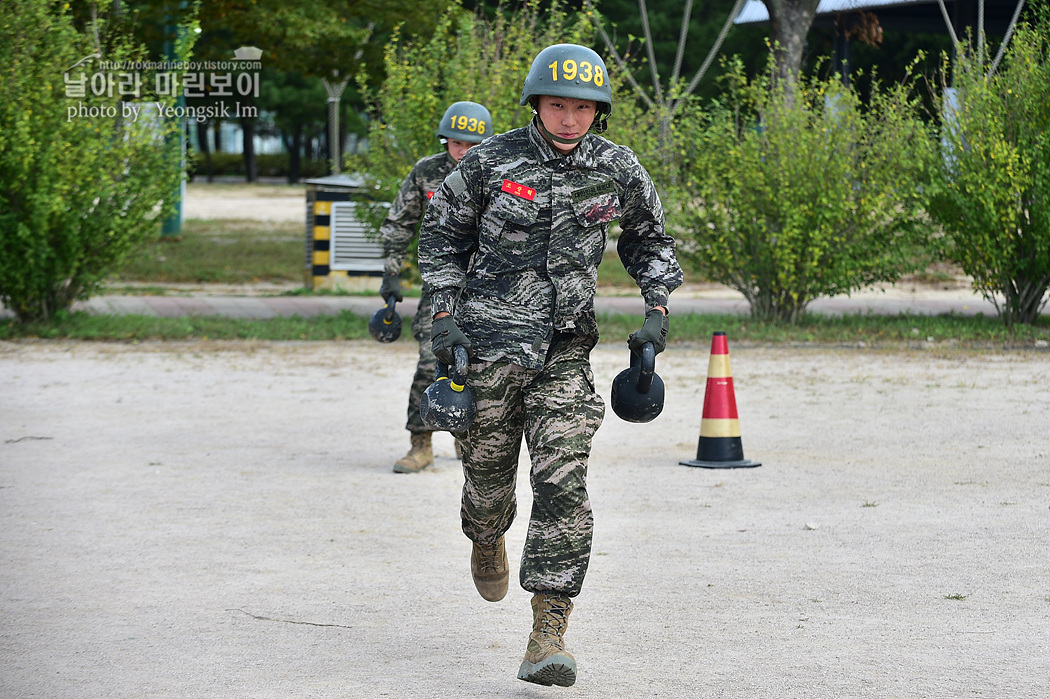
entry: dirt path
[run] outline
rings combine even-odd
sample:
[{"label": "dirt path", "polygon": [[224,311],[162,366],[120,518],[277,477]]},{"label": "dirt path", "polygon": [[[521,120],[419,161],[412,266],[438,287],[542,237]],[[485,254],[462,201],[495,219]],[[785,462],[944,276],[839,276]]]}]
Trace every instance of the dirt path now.
[{"label": "dirt path", "polygon": [[[764,464],[752,470],[710,471],[677,465],[695,455],[708,353],[673,347],[657,361],[668,390],[665,413],[648,426],[623,423],[609,411],[596,439],[589,482],[596,518],[594,556],[567,638],[580,663],[580,682],[571,690],[543,689],[513,679],[529,627],[528,594],[515,586],[500,604],[482,602],[469,582],[469,545],[458,529],[459,472],[448,435],[437,436],[438,467],[413,477],[391,474],[390,465],[407,448],[403,406],[414,363],[410,343],[378,348],[373,343],[117,344],[0,342],[0,697],[92,697],[596,697],[1045,697],[1050,668],[1050,392],[1050,361],[1044,353],[953,354],[730,348],[746,456]],[[602,344],[593,358],[603,396],[627,352]],[[519,475],[519,519],[508,534],[512,556],[521,549],[530,500],[525,467]]]},{"label": "dirt path", "polygon": [[238,219],[277,222],[288,222],[305,223],[306,189],[305,185],[205,183],[188,183],[182,216],[187,219]]}]

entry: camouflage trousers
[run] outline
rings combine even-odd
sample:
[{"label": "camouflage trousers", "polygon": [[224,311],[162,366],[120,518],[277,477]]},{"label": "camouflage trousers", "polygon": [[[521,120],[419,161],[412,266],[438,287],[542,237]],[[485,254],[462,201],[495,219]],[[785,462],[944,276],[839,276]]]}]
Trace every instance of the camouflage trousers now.
[{"label": "camouflage trousers", "polygon": [[589,354],[593,340],[579,337],[551,345],[544,368],[533,370],[505,362],[472,361],[468,380],[477,400],[478,416],[468,431],[456,435],[462,447],[465,479],[461,512],[463,531],[473,542],[492,543],[508,530],[516,514],[515,482],[521,441],[524,436],[530,455],[533,505],[519,572],[521,587],[530,592],[550,591],[572,596],[579,595],[589,562],[594,519],[586,487],[586,474],[593,436],[604,418],[604,400],[595,392]]},{"label": "camouflage trousers", "polygon": [[431,331],[433,323],[432,317],[433,313],[429,286],[424,284],[422,288],[417,311],[411,324],[413,336],[419,347],[418,360],[409,395],[406,429],[413,433],[431,432],[422,422],[419,410],[421,396],[435,379],[437,361],[432,351]]}]

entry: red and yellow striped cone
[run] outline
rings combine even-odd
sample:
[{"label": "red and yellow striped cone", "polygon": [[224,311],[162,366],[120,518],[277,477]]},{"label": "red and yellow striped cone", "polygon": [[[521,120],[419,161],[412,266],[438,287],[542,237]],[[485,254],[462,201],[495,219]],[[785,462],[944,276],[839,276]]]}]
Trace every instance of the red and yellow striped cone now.
[{"label": "red and yellow striped cone", "polygon": [[679,462],[683,465],[707,468],[747,468],[760,466],[761,464],[744,459],[733,382],[731,373],[727,338],[725,332],[715,332],[713,335],[697,456],[695,460]]}]

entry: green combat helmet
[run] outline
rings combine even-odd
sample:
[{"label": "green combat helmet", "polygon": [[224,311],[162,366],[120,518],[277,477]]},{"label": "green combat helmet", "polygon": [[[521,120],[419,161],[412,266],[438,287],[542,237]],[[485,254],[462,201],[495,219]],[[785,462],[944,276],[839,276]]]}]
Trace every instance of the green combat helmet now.
[{"label": "green combat helmet", "polygon": [[492,119],[490,114],[486,107],[474,102],[462,101],[454,103],[448,107],[442,118],[437,131],[437,138],[442,139],[450,139],[473,143],[479,143],[494,134]]},{"label": "green combat helmet", "polygon": [[606,131],[608,118],[612,110],[612,96],[608,71],[602,58],[593,50],[580,45],[570,44],[556,44],[543,49],[534,60],[525,79],[520,105],[531,103],[535,109],[534,98],[544,95],[596,101],[597,107],[597,116],[591,128],[597,133]]}]

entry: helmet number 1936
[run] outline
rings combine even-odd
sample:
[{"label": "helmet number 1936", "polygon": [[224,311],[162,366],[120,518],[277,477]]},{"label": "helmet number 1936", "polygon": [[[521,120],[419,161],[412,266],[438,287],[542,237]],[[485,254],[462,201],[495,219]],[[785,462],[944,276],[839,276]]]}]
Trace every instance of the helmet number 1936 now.
[{"label": "helmet number 1936", "polygon": [[605,78],[602,67],[585,61],[578,63],[572,59],[560,62],[561,74],[559,78],[559,62],[555,61],[548,66],[552,71],[552,80],[556,82],[560,79],[569,80],[579,79],[584,82],[591,82],[596,86],[603,86]]},{"label": "helmet number 1936", "polygon": [[453,115],[451,118],[451,127],[461,131],[468,131],[472,133],[484,134],[486,129],[486,124],[484,120],[480,120],[476,118],[469,118],[464,115]]}]

